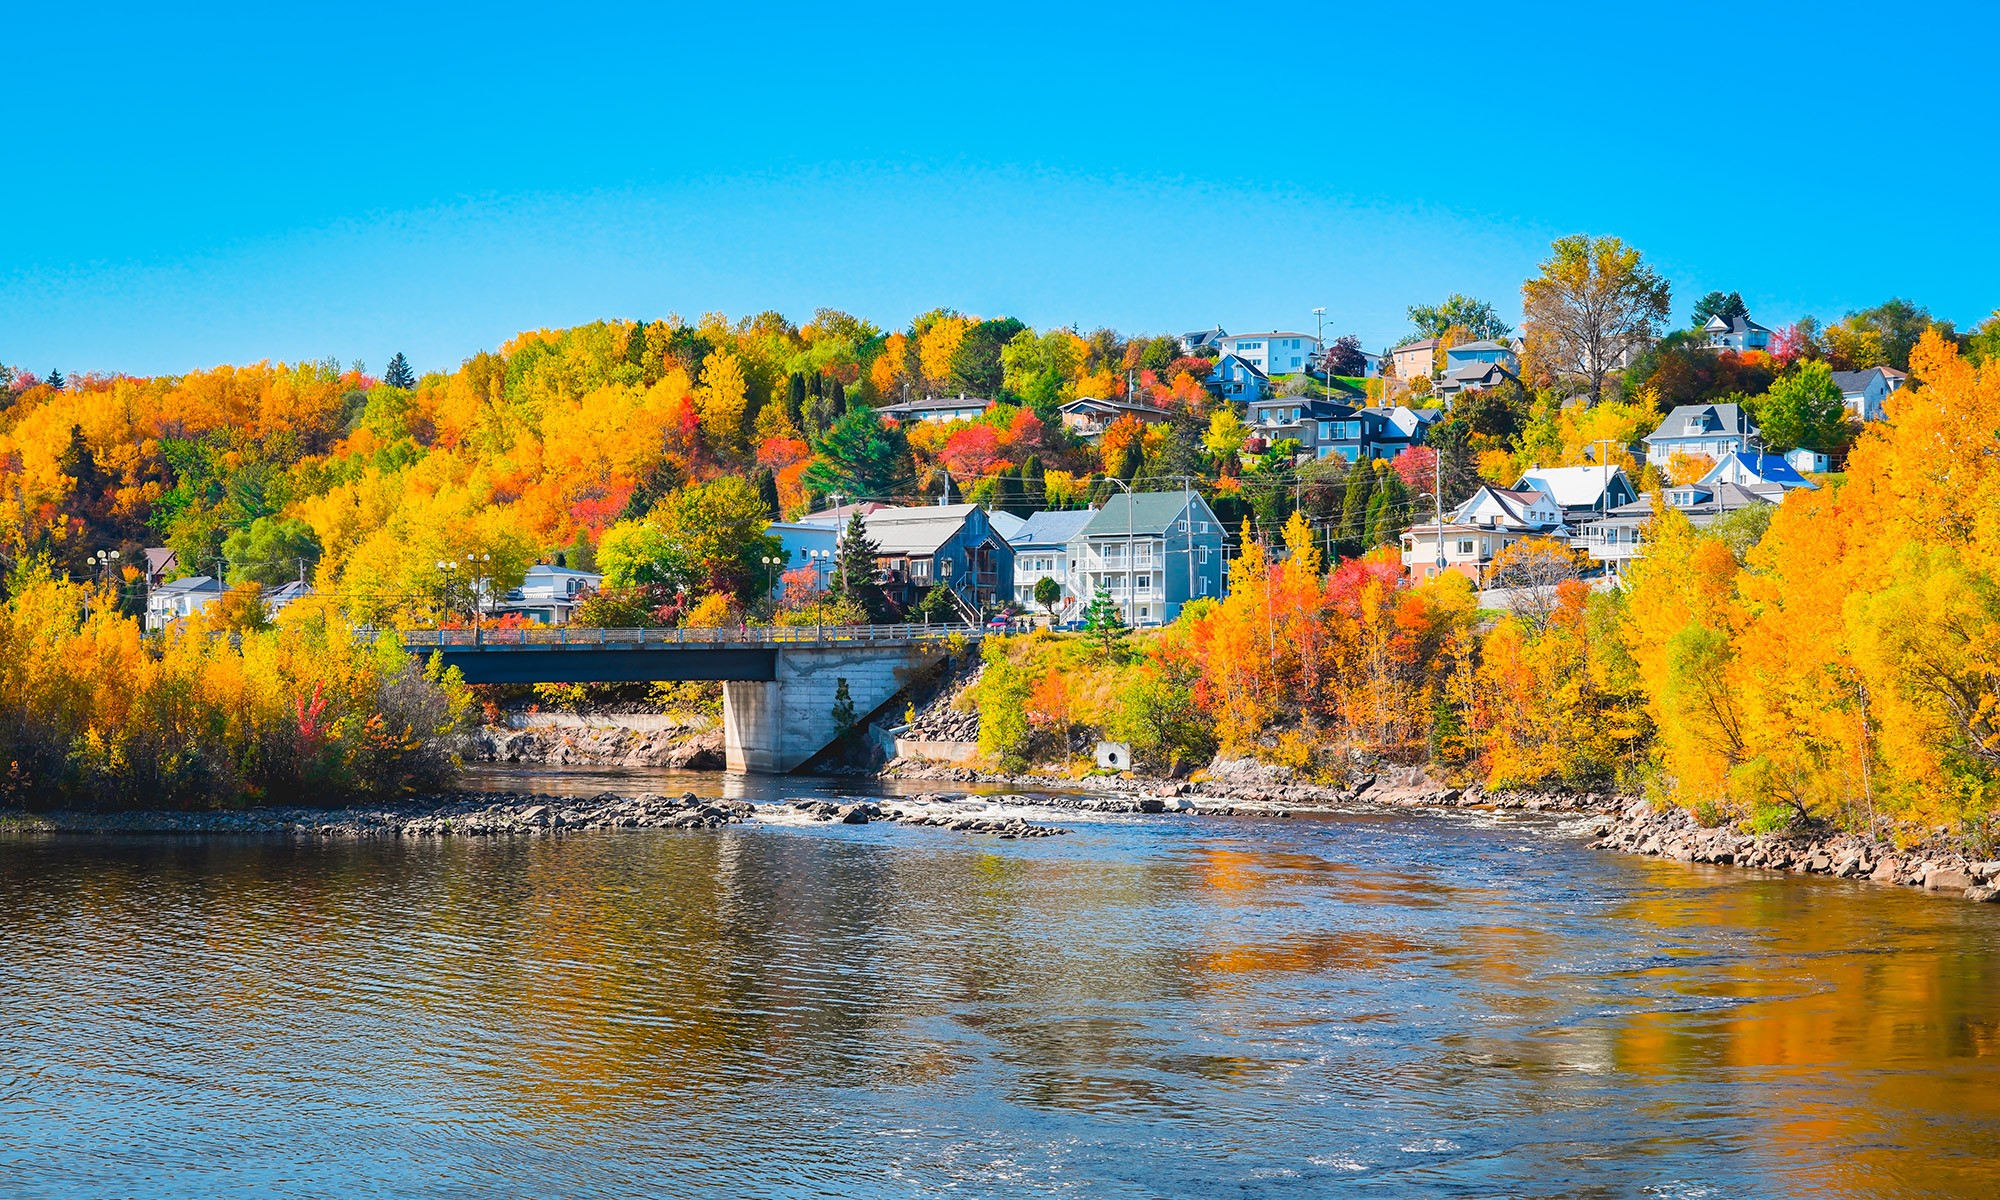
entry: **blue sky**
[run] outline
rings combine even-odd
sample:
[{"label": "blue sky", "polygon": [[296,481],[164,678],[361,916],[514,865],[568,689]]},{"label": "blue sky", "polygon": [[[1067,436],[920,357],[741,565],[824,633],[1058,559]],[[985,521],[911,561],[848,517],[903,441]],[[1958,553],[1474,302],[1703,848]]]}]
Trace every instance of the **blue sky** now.
[{"label": "blue sky", "polygon": [[891,327],[930,307],[1135,332],[1311,326],[1313,307],[1375,349],[1402,333],[1405,307],[1463,290],[1517,315],[1519,286],[1555,235],[1619,234],[1672,278],[1678,316],[1708,288],[1739,289],[1766,324],[1907,296],[1966,326],[2000,305],[1994,7],[1764,4],[1635,11],[1604,6],[1281,6],[876,6],[850,17],[829,6],[676,10],[641,4],[573,11],[495,5],[274,10],[284,6],[94,8],[84,20],[42,5],[9,18],[18,64],[2,116],[16,169],[0,196],[0,359],[36,370],[174,372],[226,362],[335,356],[379,366],[401,348],[420,370],[445,369],[523,329],[616,317],[841,307]]}]

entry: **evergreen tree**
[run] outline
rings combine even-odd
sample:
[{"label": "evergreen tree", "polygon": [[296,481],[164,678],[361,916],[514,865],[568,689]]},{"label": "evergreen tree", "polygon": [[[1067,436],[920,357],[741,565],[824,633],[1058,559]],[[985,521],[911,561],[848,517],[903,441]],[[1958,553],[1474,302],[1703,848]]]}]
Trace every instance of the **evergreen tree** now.
[{"label": "evergreen tree", "polygon": [[803,475],[808,484],[830,493],[838,492],[854,498],[891,496],[905,490],[914,471],[908,445],[900,426],[884,423],[872,409],[861,406],[837,418],[821,439],[817,448],[820,456]]},{"label": "evergreen tree", "polygon": [[645,357],[647,323],[642,320],[636,322],[628,333],[625,349],[625,362],[633,367],[643,369]]},{"label": "evergreen tree", "polygon": [[1118,604],[1113,601],[1108,590],[1100,587],[1096,591],[1091,602],[1084,612],[1085,637],[1094,644],[1101,657],[1108,657],[1129,632]]},{"label": "evergreen tree", "polygon": [[774,473],[768,468],[759,468],[752,474],[752,481],[770,519],[775,521],[782,519],[781,504]]},{"label": "evergreen tree", "polygon": [[381,382],[389,386],[406,390],[414,390],[417,380],[404,354],[399,351],[391,359]]},{"label": "evergreen tree", "polygon": [[579,528],[570,546],[563,556],[569,568],[581,571],[596,571],[595,550],[588,529]]},{"label": "evergreen tree", "polygon": [[1368,508],[1374,492],[1375,472],[1370,462],[1364,460],[1353,463],[1346,477],[1346,493],[1342,505],[1338,536],[1343,545],[1343,551],[1350,556],[1356,552],[1366,538]]},{"label": "evergreen tree", "polygon": [[802,425],[807,395],[807,380],[803,373],[795,371],[789,374],[787,385],[786,408],[788,414],[795,425]]},{"label": "evergreen tree", "polygon": [[52,368],[46,380],[47,386],[58,391],[66,389],[66,381],[60,370]]},{"label": "evergreen tree", "polygon": [[846,677],[839,677],[831,713],[836,732],[836,740],[844,744],[850,743],[859,720]]},{"label": "evergreen tree", "polygon": [[836,595],[854,603],[867,613],[871,623],[884,620],[888,608],[886,598],[875,577],[879,546],[868,535],[865,519],[857,508],[851,516],[838,549],[837,566],[833,589]]},{"label": "evergreen tree", "polygon": [[832,409],[836,417],[844,415],[848,412],[848,407],[845,386],[839,379],[833,379],[829,395],[832,402]]}]

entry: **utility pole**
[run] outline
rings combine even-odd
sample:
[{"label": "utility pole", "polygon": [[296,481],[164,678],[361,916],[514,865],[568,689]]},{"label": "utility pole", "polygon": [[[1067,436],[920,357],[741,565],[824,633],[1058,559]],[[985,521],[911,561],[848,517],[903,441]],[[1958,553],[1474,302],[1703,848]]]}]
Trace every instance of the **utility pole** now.
[{"label": "utility pole", "polygon": [[1331,379],[1330,366],[1327,359],[1324,341],[1324,324],[1325,306],[1312,309],[1318,320],[1318,326],[1316,334],[1316,349],[1321,359],[1321,366],[1324,398],[1330,403],[1331,399],[1330,383]]}]

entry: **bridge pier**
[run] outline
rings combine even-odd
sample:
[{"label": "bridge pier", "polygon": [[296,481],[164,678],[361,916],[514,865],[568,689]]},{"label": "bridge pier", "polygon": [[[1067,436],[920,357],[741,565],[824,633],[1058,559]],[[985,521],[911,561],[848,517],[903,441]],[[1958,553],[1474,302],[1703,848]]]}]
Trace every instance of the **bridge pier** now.
[{"label": "bridge pier", "polygon": [[785,646],[778,651],[774,681],[726,681],[723,686],[726,767],[733,772],[775,774],[793,771],[831,744],[839,733],[833,714],[840,683],[845,680],[857,720],[864,719],[903,688],[913,671],[942,656],[942,647],[934,643],[919,643],[891,650],[878,646]]}]

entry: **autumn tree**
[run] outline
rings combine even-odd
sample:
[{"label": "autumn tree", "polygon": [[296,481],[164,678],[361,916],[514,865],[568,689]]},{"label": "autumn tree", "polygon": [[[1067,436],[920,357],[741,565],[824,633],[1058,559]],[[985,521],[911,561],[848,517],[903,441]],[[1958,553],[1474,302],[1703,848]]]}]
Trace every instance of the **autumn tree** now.
[{"label": "autumn tree", "polygon": [[1657,327],[1669,318],[1670,284],[1643,261],[1639,251],[1613,237],[1574,235],[1555,240],[1550,258],[1540,264],[1540,275],[1523,283],[1527,368],[1532,376],[1581,379],[1593,404],[1603,398],[1605,378],[1629,356],[1649,345]]},{"label": "autumn tree", "polygon": [[700,382],[693,392],[694,405],[699,417],[701,431],[710,446],[724,454],[740,454],[744,447],[747,386],[740,363],[734,355],[726,353],[710,353],[702,362]]},{"label": "autumn tree", "polygon": [[[1454,329],[1461,332],[1462,340],[1503,340],[1512,334],[1511,326],[1502,321],[1491,303],[1454,293],[1441,303],[1433,305],[1412,305],[1407,310],[1409,319],[1416,332],[1414,338],[1441,338]],[[1357,374],[1361,372],[1348,371],[1341,374]]]},{"label": "autumn tree", "polygon": [[1580,565],[1577,554],[1564,542],[1549,536],[1512,541],[1495,554],[1488,574],[1488,586],[1506,591],[1508,609],[1532,631],[1538,633],[1546,626],[1557,605],[1560,586],[1579,577]]}]

